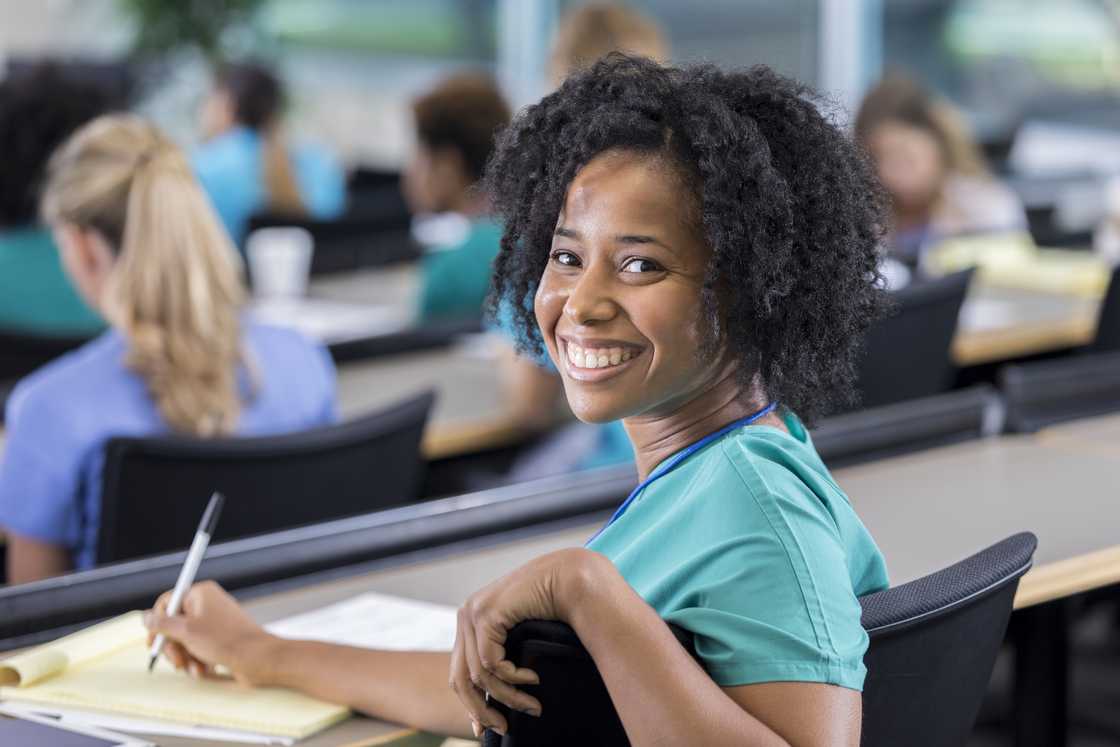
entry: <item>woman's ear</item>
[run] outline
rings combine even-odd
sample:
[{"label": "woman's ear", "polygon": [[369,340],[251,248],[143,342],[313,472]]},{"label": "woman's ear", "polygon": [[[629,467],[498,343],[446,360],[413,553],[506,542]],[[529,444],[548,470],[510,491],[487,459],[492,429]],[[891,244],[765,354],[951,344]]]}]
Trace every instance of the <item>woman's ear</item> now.
[{"label": "woman's ear", "polygon": [[53,236],[60,252],[60,257],[64,268],[74,285],[88,305],[95,309],[101,308],[101,296],[114,263],[114,254],[106,240],[95,230],[82,228],[72,224],[64,224],[53,228]]}]

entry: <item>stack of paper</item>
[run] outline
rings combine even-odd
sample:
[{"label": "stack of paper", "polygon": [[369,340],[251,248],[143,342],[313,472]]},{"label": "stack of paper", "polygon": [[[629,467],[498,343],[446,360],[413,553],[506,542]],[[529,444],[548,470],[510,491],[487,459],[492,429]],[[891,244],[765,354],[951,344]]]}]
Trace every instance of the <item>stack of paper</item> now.
[{"label": "stack of paper", "polygon": [[32,704],[94,710],[129,716],[162,720],[182,724],[224,728],[301,739],[346,717],[349,710],[286,690],[271,688],[249,689],[227,680],[195,680],[177,672],[162,658],[152,673],[147,672],[146,634],[140,613],[135,611],[0,663],[0,698]]}]

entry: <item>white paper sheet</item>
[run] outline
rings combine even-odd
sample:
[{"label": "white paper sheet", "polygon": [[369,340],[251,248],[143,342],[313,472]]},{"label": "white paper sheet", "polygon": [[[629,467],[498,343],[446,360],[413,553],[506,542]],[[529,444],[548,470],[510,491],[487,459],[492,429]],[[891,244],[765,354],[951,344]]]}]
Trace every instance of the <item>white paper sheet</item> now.
[{"label": "white paper sheet", "polygon": [[295,741],[288,738],[201,726],[186,726],[165,721],[132,718],[78,709],[67,708],[63,709],[52,706],[41,706],[29,703],[5,701],[3,706],[4,710],[19,714],[43,715],[56,719],[63,724],[72,724],[129,733],[137,733],[156,736],[179,736],[199,739],[290,747]]},{"label": "white paper sheet", "polygon": [[454,642],[456,627],[456,613],[454,608],[425,602],[400,598],[371,592],[320,609],[281,620],[266,626],[269,631],[280,637],[322,641],[359,647],[396,650],[450,651]]}]

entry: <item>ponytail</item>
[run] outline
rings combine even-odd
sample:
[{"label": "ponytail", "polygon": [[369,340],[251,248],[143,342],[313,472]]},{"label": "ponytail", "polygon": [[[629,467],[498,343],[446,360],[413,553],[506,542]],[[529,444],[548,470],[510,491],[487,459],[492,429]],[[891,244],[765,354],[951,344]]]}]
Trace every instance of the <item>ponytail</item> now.
[{"label": "ponytail", "polygon": [[204,437],[233,431],[241,411],[237,372],[242,363],[239,314],[244,298],[238,255],[193,176],[183,153],[154,126],[135,116],[101,117],[79,130],[52,158],[42,207],[45,220],[97,230],[114,249],[117,256],[100,305],[108,320],[122,331],[128,342],[127,365],[142,377],[163,419],[175,430]]},{"label": "ponytail", "polygon": [[298,216],[306,213],[306,208],[300,195],[285,140],[278,124],[270,124],[261,133],[263,144],[263,177],[268,199],[269,208],[273,211],[285,215]]}]

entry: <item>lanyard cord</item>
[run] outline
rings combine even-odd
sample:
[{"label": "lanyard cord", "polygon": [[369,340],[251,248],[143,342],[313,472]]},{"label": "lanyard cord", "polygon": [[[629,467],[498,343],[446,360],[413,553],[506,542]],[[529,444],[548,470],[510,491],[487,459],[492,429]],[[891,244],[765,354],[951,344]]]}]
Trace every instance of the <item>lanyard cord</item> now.
[{"label": "lanyard cord", "polygon": [[590,544],[608,527],[621,517],[647,486],[671,472],[692,455],[722,436],[732,431],[751,424],[773,412],[778,406],[778,402],[772,402],[764,408],[753,414],[737,420],[706,436],[678,452],[666,462],[664,468],[657,469],[638,485],[632,491],[626,499],[616,510],[607,522],[586,544]]}]

